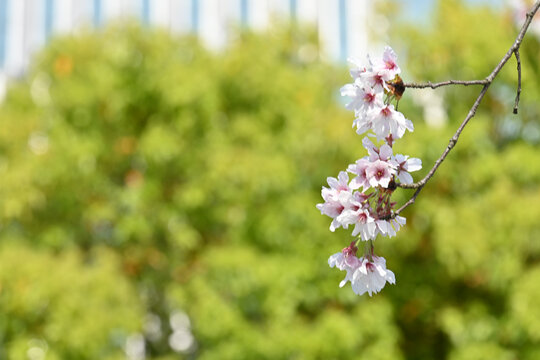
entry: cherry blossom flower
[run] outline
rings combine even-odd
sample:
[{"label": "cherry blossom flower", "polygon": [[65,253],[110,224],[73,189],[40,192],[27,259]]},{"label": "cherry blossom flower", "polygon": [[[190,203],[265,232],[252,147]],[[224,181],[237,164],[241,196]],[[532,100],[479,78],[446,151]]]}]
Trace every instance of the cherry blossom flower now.
[{"label": "cherry blossom flower", "polygon": [[359,73],[358,72],[358,77],[362,79],[373,88],[377,90],[383,90],[390,91],[387,82],[392,81],[401,71],[397,63],[397,56],[390,46],[386,46],[382,58],[372,61],[369,58],[370,67]]},{"label": "cherry blossom flower", "polygon": [[[367,66],[363,65],[357,58],[349,58],[348,60],[352,67],[350,71],[351,78],[355,79],[355,84],[359,79],[361,84],[364,84],[379,92],[383,90],[390,91],[386,83],[395,79],[395,77],[402,71],[397,64],[397,56],[391,47],[387,46],[386,45],[382,58],[377,58],[373,62],[368,54],[367,59]],[[360,88],[364,88],[364,86],[360,86]]]},{"label": "cherry blossom flower", "polygon": [[391,47],[387,46],[386,45],[383,55],[382,59],[378,59],[373,65],[373,70],[380,74],[385,81],[390,81],[394,79],[396,75],[398,75],[401,71],[399,67],[396,62],[398,57]]},{"label": "cherry blossom flower", "polygon": [[414,127],[411,121],[405,118],[403,114],[395,110],[393,105],[389,104],[381,108],[376,108],[369,114],[370,121],[373,125],[372,129],[376,136],[380,140],[384,139],[391,134],[393,139],[397,139],[402,137],[406,130],[413,131]]},{"label": "cherry blossom flower", "polygon": [[371,140],[367,137],[364,137],[362,141],[363,146],[368,152],[369,158],[372,162],[377,160],[386,161],[392,158],[393,153],[392,149],[388,144],[384,144],[379,147],[375,146]]},{"label": "cherry blossom flower", "polygon": [[[356,127],[356,133],[358,134],[362,134],[369,131],[373,129],[374,125],[373,124],[373,116],[363,115],[358,117],[353,121],[353,127],[357,126]],[[372,108],[367,114],[371,114],[376,113],[376,108]]]},{"label": "cherry blossom flower", "polygon": [[[384,90],[390,90],[385,82],[394,79],[392,78],[387,78],[390,74],[388,70],[383,66],[377,66],[375,69],[373,65],[374,64],[369,55],[367,55],[367,66],[362,65],[358,59],[354,58],[348,58],[349,63],[353,66],[350,71],[350,74],[353,79],[364,85],[373,89],[378,92],[382,92]],[[382,60],[376,60],[376,63],[380,63]]]},{"label": "cherry blossom flower", "polygon": [[358,188],[362,187],[365,190],[371,187],[370,186],[369,181],[366,174],[367,169],[371,163],[367,157],[355,161],[357,162],[348,166],[347,171],[353,174],[358,175],[351,180],[351,186],[354,186]]},{"label": "cherry blossom flower", "polygon": [[356,268],[352,276],[351,285],[354,292],[358,295],[362,295],[367,292],[371,296],[381,291],[387,282],[395,285],[395,277],[394,273],[386,268],[386,261],[384,258],[373,255],[371,261],[365,257],[361,259],[361,265]]},{"label": "cherry blossom flower", "polygon": [[393,77],[390,78],[390,73],[388,70],[381,68],[369,68],[364,71],[359,73],[359,78],[366,84],[377,91],[382,91],[384,90],[389,91],[389,88],[386,82],[392,80]]},{"label": "cherry blossom flower", "polygon": [[351,98],[351,102],[347,103],[345,107],[349,110],[353,110],[356,114],[357,118],[353,124],[354,127],[360,119],[364,118],[364,114],[374,108],[383,106],[383,92],[377,92],[372,88],[364,84],[360,79],[356,79],[354,83],[344,85],[340,90],[342,96],[346,96]]},{"label": "cherry blossom flower", "polygon": [[396,176],[397,176],[401,183],[408,184],[413,183],[413,179],[409,172],[420,170],[422,167],[422,161],[417,158],[411,158],[407,155],[396,154],[391,161],[397,170]]},{"label": "cherry blossom flower", "polygon": [[348,281],[352,281],[353,275],[356,270],[361,264],[361,259],[356,257],[356,253],[357,249],[353,241],[350,246],[343,249],[341,252],[331,255],[328,260],[328,263],[331,268],[335,267],[342,271],[345,270],[346,272],[346,277],[340,282],[339,287],[345,286]]},{"label": "cherry blossom flower", "polygon": [[380,148],[374,145],[369,138],[365,137],[362,142],[367,151],[368,151],[369,157],[365,157],[356,161],[356,163],[349,165],[347,171],[357,175],[351,182],[357,188],[362,187],[364,191],[372,187],[381,186],[388,187],[388,183],[392,180],[392,176],[396,174],[397,162],[390,160],[393,158],[392,153],[392,149],[388,144],[383,144]]},{"label": "cherry blossom flower", "polygon": [[370,163],[366,170],[366,176],[369,183],[371,187],[381,186],[387,188],[395,172],[392,164],[388,162],[379,160],[374,160],[376,161]]},{"label": "cherry blossom flower", "polygon": [[[412,122],[394,108],[390,101],[400,99],[389,88],[390,83],[400,79],[398,75],[402,71],[397,64],[397,55],[390,47],[386,47],[382,57],[372,60],[368,57],[366,67],[355,60],[350,60],[353,66],[351,74],[354,80],[341,88],[341,94],[352,99],[345,107],[355,112],[353,127],[359,135],[369,131],[368,136],[374,136],[381,144],[377,145],[368,137],[363,138],[362,143],[368,154],[347,167],[347,171],[356,176],[350,181],[346,172],[341,171],[337,178],[327,178],[329,188],[323,187],[321,193],[325,202],[316,206],[322,213],[332,218],[331,232],[340,227],[346,229],[354,224],[352,235],[358,238],[348,247],[330,257],[328,261],[330,267],[335,267],[346,272],[346,276],[340,283],[340,288],[350,281],[353,290],[357,295],[378,293],[385,286],[386,282],[395,283],[394,273],[386,268],[386,259],[374,255],[373,241],[379,236],[392,237],[405,225],[406,219],[391,212],[395,204],[390,200],[397,181],[406,184],[414,182],[410,172],[419,170],[422,165],[421,160],[407,155],[393,154],[392,148],[394,141],[401,138],[408,129],[411,133],[414,129]],[[356,256],[357,249],[355,245],[359,241],[366,241],[364,256],[360,258]]]},{"label": "cherry blossom flower", "polygon": [[352,188],[348,185],[349,179],[348,174],[342,170],[337,177],[339,178],[328,177],[327,181],[330,188],[323,187],[321,193],[325,202],[317,205],[317,209],[321,210],[321,213],[334,219],[329,227],[332,232],[343,225],[336,218],[349,206],[352,195]]},{"label": "cherry blossom flower", "polygon": [[363,64],[361,60],[355,57],[349,57],[347,60],[350,65],[351,65],[350,74],[352,78],[356,80],[357,79],[361,78],[361,74],[371,69],[372,65],[371,61],[368,54],[367,58],[368,62],[368,66],[367,67]]},{"label": "cherry blossom flower", "polygon": [[406,218],[401,216],[394,216],[390,221],[396,232],[399,231],[402,226],[406,224]]},{"label": "cherry blossom flower", "polygon": [[344,211],[339,215],[338,220],[340,223],[346,226],[351,225],[356,225],[351,236],[356,236],[360,234],[361,239],[365,241],[372,239],[376,236],[377,227],[374,218],[370,215],[369,207],[367,202],[370,196],[356,191],[353,195],[350,208]]},{"label": "cherry blossom flower", "polygon": [[397,216],[389,220],[382,220],[380,219],[376,220],[376,224],[377,228],[376,231],[376,235],[380,234],[383,236],[394,237],[396,234],[406,222],[406,218],[401,216]]},{"label": "cherry blossom flower", "polygon": [[352,233],[352,236],[356,236],[360,234],[360,238],[365,241],[370,240],[375,238],[377,234],[376,229],[375,219],[370,215],[369,211],[364,209],[365,210],[359,210],[352,215],[355,216],[355,221],[354,223],[355,227]]}]

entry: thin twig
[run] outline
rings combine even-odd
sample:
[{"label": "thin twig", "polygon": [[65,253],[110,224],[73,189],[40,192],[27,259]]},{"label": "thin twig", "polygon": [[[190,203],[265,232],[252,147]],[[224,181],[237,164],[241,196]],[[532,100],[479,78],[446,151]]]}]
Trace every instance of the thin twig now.
[{"label": "thin twig", "polygon": [[514,105],[513,112],[514,114],[518,114],[518,107],[520,98],[521,90],[521,62],[519,52],[519,48],[514,51],[514,53],[517,63],[517,74],[518,78],[517,91]]},{"label": "thin twig", "polygon": [[[463,85],[483,84],[483,88],[478,96],[469,112],[453,136],[450,140],[448,145],[426,176],[417,183],[409,184],[398,184],[399,187],[411,189],[417,189],[410,199],[392,214],[389,218],[393,218],[400,214],[405,208],[414,203],[421,190],[433,176],[438,168],[446,158],[449,153],[455,146],[464,128],[475,114],[479,106],[489,87],[504,65],[506,64],[513,54],[515,54],[520,68],[520,64],[518,52],[526,32],[534,16],[540,7],[540,0],[537,0],[531,9],[526,15],[526,19],[519,33],[511,47],[498,64],[485,80],[480,80],[469,82],[453,81],[433,84],[429,83],[424,86],[417,87],[430,87],[434,88],[439,86],[448,85],[453,83]],[[519,99],[519,95],[521,90],[520,71],[518,71],[518,95],[516,100],[516,104]],[[423,84],[414,84],[418,86]]]},{"label": "thin twig", "polygon": [[466,86],[475,85],[485,85],[489,82],[485,79],[481,80],[471,80],[467,81],[459,80],[450,80],[442,82],[434,83],[429,82],[425,83],[404,83],[405,88],[428,88],[435,89],[439,87],[451,85],[462,85]]}]

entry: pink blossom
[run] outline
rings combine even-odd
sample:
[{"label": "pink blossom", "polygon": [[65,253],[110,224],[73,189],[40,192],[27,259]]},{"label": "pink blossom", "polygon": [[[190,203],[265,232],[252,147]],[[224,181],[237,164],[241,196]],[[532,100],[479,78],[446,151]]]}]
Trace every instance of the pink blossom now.
[{"label": "pink blossom", "polygon": [[349,165],[347,169],[350,173],[357,175],[357,176],[353,178],[351,182],[351,186],[358,188],[362,187],[364,190],[370,187],[366,172],[367,169],[371,163],[366,157],[361,159],[357,160],[355,164]]},{"label": "pink blossom", "polygon": [[391,147],[386,143],[378,147],[375,145],[373,143],[368,137],[364,137],[362,141],[363,146],[368,152],[370,161],[377,161],[375,160],[387,161],[391,159],[393,151]]},{"label": "pink blossom", "polygon": [[352,233],[352,236],[360,235],[360,238],[364,241],[370,240],[376,238],[376,228],[375,219],[370,215],[369,211],[364,209],[365,210],[359,210],[354,214],[355,218],[355,222],[354,223],[355,227]]},{"label": "pink blossom", "polygon": [[396,154],[391,161],[396,169],[397,171],[396,175],[400,181],[400,182],[405,184],[409,184],[413,183],[413,179],[409,172],[420,170],[422,167],[422,161],[417,158],[411,158],[407,155]]},{"label": "pink blossom", "polygon": [[385,161],[377,160],[370,164],[366,170],[366,176],[371,187],[381,186],[387,189],[390,182],[395,171],[390,163]]},{"label": "pink blossom", "polygon": [[372,88],[363,84],[360,79],[356,79],[354,83],[350,84],[347,84],[340,89],[341,95],[349,97],[352,101],[346,104],[346,108],[350,110],[354,110],[357,117],[356,121],[365,117],[365,113],[376,106],[382,106],[383,102],[383,92],[377,92]]},{"label": "pink blossom", "polygon": [[361,259],[361,265],[357,267],[352,276],[351,285],[354,292],[358,295],[362,295],[367,292],[371,297],[373,293],[379,293],[384,287],[387,281],[388,282],[395,285],[395,277],[394,273],[386,268],[386,261],[384,258],[373,255],[372,257],[373,261],[371,261],[365,257]]},{"label": "pink blossom", "polygon": [[359,192],[355,192],[351,204],[350,208],[342,212],[338,219],[340,223],[346,226],[351,225],[355,225],[352,236],[360,235],[361,239],[365,241],[375,238],[377,228],[375,223],[375,219],[371,216],[369,209],[369,205],[367,202],[370,196]]},{"label": "pink blossom", "polygon": [[335,267],[342,271],[346,271],[346,275],[339,285],[341,287],[345,286],[347,282],[351,281],[351,286],[356,295],[362,295],[367,292],[370,296],[381,291],[387,282],[395,285],[395,277],[394,273],[386,268],[386,260],[382,257],[374,255],[369,259],[365,257],[358,258],[356,255],[357,249],[353,242],[350,246],[337,253],[330,256],[327,262],[331,268]]},{"label": "pink blossom", "polygon": [[404,134],[406,130],[413,131],[414,127],[411,121],[405,118],[403,114],[395,110],[393,105],[387,105],[381,108],[376,108],[369,114],[370,120],[373,125],[373,131],[379,140],[384,139],[390,135],[395,139],[401,138]]},{"label": "pink blossom", "polygon": [[[371,88],[382,93],[383,89],[388,90],[388,87],[385,82],[394,79],[389,77],[392,70],[386,69],[386,66],[378,66],[374,69],[373,62],[368,54],[367,58],[368,66],[363,66],[360,61],[354,58],[349,58],[348,61],[353,67],[350,71],[352,78],[359,81],[366,86]],[[376,59],[375,63],[384,63],[383,59]]]},{"label": "pink blossom", "polygon": [[401,71],[397,63],[397,55],[391,48],[387,46],[383,54],[382,58],[378,58],[373,61],[370,60],[370,67],[361,72],[358,73],[358,76],[371,87],[377,90],[389,90],[387,83],[395,78]]},{"label": "pink blossom", "polygon": [[362,61],[357,58],[353,57],[349,57],[347,60],[350,65],[351,65],[350,74],[352,78],[356,80],[357,79],[361,77],[361,74],[371,69],[372,65],[368,55],[367,58],[368,62],[368,66],[365,66],[362,62]]},{"label": "pink blossom", "polygon": [[406,218],[401,216],[397,216],[389,220],[376,220],[376,235],[380,234],[383,236],[393,237],[400,229],[406,222]]},{"label": "pink blossom", "polygon": [[321,194],[325,202],[317,205],[316,207],[320,210],[322,214],[326,215],[332,218],[333,220],[330,226],[332,232],[343,225],[336,219],[344,210],[350,206],[350,201],[352,197],[352,188],[348,185],[349,179],[348,174],[342,170],[337,177],[339,178],[328,177],[327,181],[330,188],[324,187],[322,189]]},{"label": "pink blossom", "polygon": [[381,186],[387,188],[390,181],[395,174],[396,162],[392,160],[392,149],[389,145],[384,144],[379,147],[375,146],[369,138],[365,137],[362,142],[368,152],[369,156],[361,159],[357,160],[355,164],[349,165],[347,171],[357,175],[351,182],[356,187],[362,187],[364,191],[372,187]]},{"label": "pink blossom", "polygon": [[389,90],[388,86],[385,82],[390,80],[387,75],[389,73],[386,71],[376,70],[368,70],[363,72],[359,74],[362,81],[372,88],[378,91]]},{"label": "pink blossom", "polygon": [[340,283],[340,288],[350,281],[354,293],[361,295],[367,292],[371,296],[384,288],[386,282],[395,283],[394,273],[386,268],[386,259],[373,255],[373,241],[378,235],[392,237],[406,224],[406,219],[400,216],[390,217],[395,203],[391,202],[391,196],[395,188],[394,180],[406,184],[412,183],[413,179],[409,172],[420,170],[422,160],[399,154],[393,155],[392,147],[395,141],[403,136],[408,129],[411,133],[414,129],[412,122],[394,108],[389,102],[398,98],[389,89],[389,82],[396,80],[401,71],[397,63],[397,55],[390,47],[386,47],[382,57],[372,60],[368,57],[366,67],[355,60],[351,60],[353,67],[351,74],[354,80],[341,88],[341,96],[347,96],[352,100],[345,106],[356,113],[353,125],[359,135],[370,130],[379,141],[385,140],[381,145],[375,145],[370,138],[364,136],[362,143],[369,154],[348,166],[347,171],[355,176],[350,182],[347,173],[341,171],[337,178],[327,178],[329,188],[323,187],[321,193],[325,202],[316,206],[320,211],[333,219],[330,228],[331,232],[340,227],[346,228],[354,224],[352,235],[370,243],[363,257],[357,258],[355,242],[340,252],[333,255],[328,259],[329,267],[335,267],[346,272],[346,276]]},{"label": "pink blossom", "polygon": [[391,47],[387,46],[386,45],[383,55],[382,59],[378,59],[374,62],[373,69],[379,74],[380,74],[385,81],[390,81],[394,79],[396,75],[398,75],[401,71],[397,63],[397,56]]},{"label": "pink blossom", "polygon": [[352,280],[353,274],[357,268],[361,265],[361,260],[356,257],[356,253],[357,249],[353,242],[349,247],[344,248],[341,252],[331,255],[328,260],[328,263],[331,268],[335,267],[342,271],[345,270],[346,272],[346,277],[340,282],[339,287],[343,287],[347,282]]}]

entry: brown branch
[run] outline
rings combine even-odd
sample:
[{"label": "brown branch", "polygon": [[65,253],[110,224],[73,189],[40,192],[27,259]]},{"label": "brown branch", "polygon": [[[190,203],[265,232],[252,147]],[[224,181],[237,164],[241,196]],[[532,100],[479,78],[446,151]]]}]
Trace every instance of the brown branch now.
[{"label": "brown branch", "polygon": [[426,176],[417,183],[409,184],[398,184],[399,187],[416,190],[412,197],[388,218],[393,218],[400,214],[405,208],[414,203],[420,192],[426,184],[433,176],[438,168],[446,158],[451,150],[454,148],[463,130],[470,120],[474,117],[479,106],[489,87],[504,65],[505,65],[514,53],[518,62],[518,93],[517,93],[515,109],[519,101],[519,97],[521,90],[521,77],[519,53],[519,49],[533,17],[540,7],[540,0],[537,0],[531,9],[526,15],[526,19],[516,39],[508,51],[491,73],[487,76],[485,80],[465,81],[457,81],[451,80],[447,82],[433,84],[429,83],[425,84],[411,84],[419,88],[424,87],[428,87],[435,88],[439,86],[450,85],[454,84],[458,85],[472,85],[483,84],[483,88],[478,96],[469,112],[453,136],[450,140],[448,145]]},{"label": "brown branch", "polygon": [[475,85],[485,85],[489,82],[485,79],[481,80],[471,80],[467,81],[459,80],[450,80],[442,82],[434,83],[429,82],[425,83],[404,83],[405,88],[428,88],[435,89],[439,87],[451,85],[462,85],[466,86]]},{"label": "brown branch", "polygon": [[514,105],[513,112],[514,114],[518,114],[518,107],[520,98],[521,90],[521,62],[519,52],[519,48],[514,51],[514,53],[517,63],[517,74],[518,78],[517,91]]}]

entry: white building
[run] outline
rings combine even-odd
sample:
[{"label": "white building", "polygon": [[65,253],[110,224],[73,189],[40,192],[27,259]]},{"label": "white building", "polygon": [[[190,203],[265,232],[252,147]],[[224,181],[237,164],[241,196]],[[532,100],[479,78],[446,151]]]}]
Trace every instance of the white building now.
[{"label": "white building", "polygon": [[0,0],[0,98],[5,89],[7,79],[17,77],[23,74],[28,65],[32,55],[44,45],[50,37],[56,34],[68,33],[79,27],[100,27],[112,19],[130,17],[136,18],[149,25],[162,27],[179,34],[191,32],[199,35],[208,47],[218,50],[225,46],[230,32],[230,25],[236,23],[256,29],[264,29],[273,16],[284,17],[304,23],[312,23],[316,25],[323,50],[322,57],[334,61],[343,61],[350,56],[364,56],[368,48],[368,21],[373,19],[374,14],[373,7],[374,0]]}]

